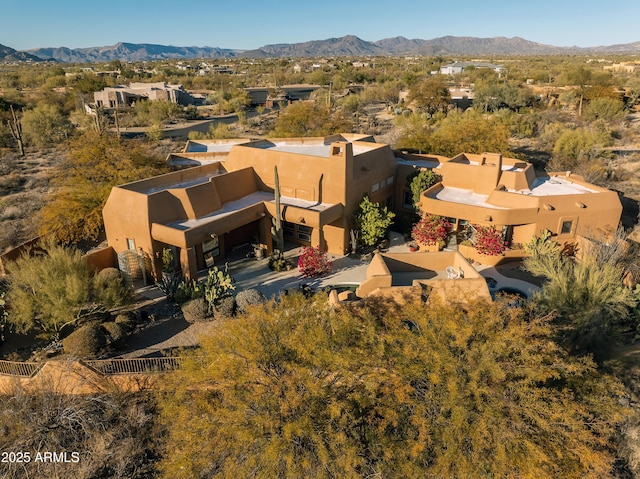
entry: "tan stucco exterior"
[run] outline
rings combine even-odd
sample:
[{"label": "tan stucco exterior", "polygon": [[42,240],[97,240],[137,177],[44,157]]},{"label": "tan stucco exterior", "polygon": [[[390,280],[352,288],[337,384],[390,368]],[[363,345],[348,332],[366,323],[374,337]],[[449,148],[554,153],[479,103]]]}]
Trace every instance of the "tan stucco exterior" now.
[{"label": "tan stucco exterior", "polygon": [[503,228],[506,240],[512,243],[525,243],[544,230],[548,230],[559,243],[575,242],[578,236],[607,236],[617,228],[623,208],[616,192],[588,183],[581,176],[568,172],[554,172],[543,175],[537,175],[532,165],[522,161],[495,154],[472,155],[462,154],[450,159],[445,159],[428,156],[405,154],[402,161],[433,169],[443,180],[422,194],[419,206],[422,212],[440,215],[451,219],[457,228],[462,222]]},{"label": "tan stucco exterior", "polygon": [[[184,274],[193,278],[197,271],[206,267],[204,243],[215,237],[219,243],[218,261],[236,245],[248,242],[257,242],[266,246],[268,252],[273,248],[271,232],[272,220],[276,215],[274,195],[276,166],[278,171],[281,194],[281,218],[287,225],[293,241],[322,247],[332,253],[343,254],[349,251],[349,231],[354,225],[354,213],[365,194],[376,202],[392,204],[395,189],[396,159],[388,145],[376,144],[371,137],[360,135],[342,135],[325,138],[275,139],[228,143],[211,142],[211,150],[228,150],[221,161],[208,161],[203,165],[113,188],[103,212],[108,243],[117,254],[131,248],[151,259],[153,272],[157,277],[160,271],[162,249],[174,246]],[[203,157],[207,152],[197,151],[194,160]],[[190,152],[183,152],[180,158],[189,158]]]},{"label": "tan stucco exterior", "polygon": [[529,163],[495,154],[461,154],[453,158],[395,152],[387,145],[375,143],[372,136],[345,134],[323,138],[207,140],[190,141],[182,153],[168,157],[176,165],[199,165],[194,167],[113,188],[103,212],[108,243],[117,255],[129,249],[145,256],[154,276],[159,276],[163,248],[172,248],[185,276],[194,278],[198,271],[222,259],[235,247],[249,242],[264,245],[268,253],[272,248],[272,220],[277,215],[274,196],[276,166],[278,171],[281,193],[281,214],[288,240],[321,247],[334,254],[345,254],[350,250],[349,233],[354,226],[354,214],[365,194],[374,202],[386,205],[399,212],[413,210],[413,205],[407,203],[407,176],[421,168],[433,169],[443,180],[422,194],[419,206],[422,212],[437,214],[451,219],[455,231],[467,224],[491,225],[502,229],[505,239],[512,243],[524,243],[544,229],[550,231],[560,243],[576,240],[576,236],[615,231],[623,208],[616,193],[585,182],[582,177],[566,172],[538,176]]},{"label": "tan stucco exterior", "polygon": [[425,291],[429,291],[429,296],[434,295],[440,300],[447,301],[463,302],[467,300],[480,298],[491,299],[490,293],[485,280],[466,260],[462,255],[454,251],[425,253],[397,253],[375,254],[366,271],[366,279],[358,288],[355,293],[357,297],[362,298],[372,295],[383,295],[391,297],[396,301],[401,303],[410,298],[425,296]]}]

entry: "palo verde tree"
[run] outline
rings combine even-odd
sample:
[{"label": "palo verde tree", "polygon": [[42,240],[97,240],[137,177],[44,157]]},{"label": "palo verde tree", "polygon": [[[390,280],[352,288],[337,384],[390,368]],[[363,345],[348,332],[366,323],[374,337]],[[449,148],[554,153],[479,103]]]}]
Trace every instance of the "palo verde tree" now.
[{"label": "palo verde tree", "polygon": [[92,131],[88,131],[71,142],[68,156],[56,168],[52,182],[55,187],[50,199],[40,212],[40,235],[51,236],[64,243],[71,244],[84,240],[95,240],[103,228],[102,209],[113,186],[155,175],[163,172],[165,167],[158,158],[153,157],[136,142],[119,139],[115,136],[106,133],[100,134]]},{"label": "palo verde tree", "polygon": [[282,112],[278,118],[274,129],[271,134],[274,137],[293,137],[316,136],[324,136],[346,131],[351,131],[352,126],[352,122],[340,112],[330,112],[328,108],[319,105],[314,102],[307,101],[293,103]]},{"label": "palo verde tree", "polygon": [[166,478],[244,477],[385,478],[430,477],[464,478],[515,477],[536,479],[609,477],[612,461],[610,436],[625,413],[616,399],[623,386],[598,372],[588,360],[570,357],[550,339],[553,333],[547,318],[528,317],[519,309],[492,302],[424,307],[424,303],[397,304],[370,298],[356,307],[332,308],[321,294],[307,301],[299,294],[250,309],[245,315],[214,328],[182,370],[173,373],[159,397],[162,421],[169,431],[161,470]]},{"label": "palo verde tree", "polygon": [[63,327],[74,324],[97,313],[105,312],[111,307],[125,305],[130,299],[130,291],[124,286],[119,278],[106,279],[98,275],[94,278],[79,250],[62,247],[50,241],[43,246],[47,253],[33,256],[25,255],[6,265],[9,275],[9,286],[6,298],[9,313],[7,320],[19,333],[33,330],[48,338],[57,338]]},{"label": "palo verde tree", "polygon": [[533,239],[526,247],[532,255],[524,260],[524,267],[534,275],[544,277],[546,281],[536,298],[536,302],[540,311],[555,314],[559,343],[575,354],[591,354],[598,362],[606,359],[619,338],[620,332],[635,328],[636,319],[632,315],[632,309],[636,304],[636,297],[632,290],[624,286],[622,280],[624,269],[622,260],[624,253],[619,245],[623,242],[618,237],[610,244],[595,242],[582,252],[579,260],[564,253],[562,247],[546,235]]},{"label": "palo verde tree", "polygon": [[441,76],[435,76],[433,77],[428,77],[422,81],[411,86],[409,92],[408,101],[413,104],[419,109],[431,115],[440,112],[446,113],[451,102],[451,95],[446,83]]}]

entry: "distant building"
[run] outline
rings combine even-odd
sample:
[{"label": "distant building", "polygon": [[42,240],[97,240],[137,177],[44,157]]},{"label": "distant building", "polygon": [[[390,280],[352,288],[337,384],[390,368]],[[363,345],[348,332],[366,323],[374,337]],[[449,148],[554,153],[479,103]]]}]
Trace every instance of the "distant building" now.
[{"label": "distant building", "polygon": [[164,82],[148,83],[134,82],[127,86],[120,86],[108,87],[101,91],[94,93],[94,101],[97,107],[109,109],[126,106],[132,106],[137,102],[143,100],[151,100],[149,101],[163,100],[182,105],[189,105],[194,103],[194,98],[180,85],[172,85]]},{"label": "distant building", "polygon": [[492,70],[498,73],[502,72],[505,68],[501,65],[495,65],[490,63],[480,62],[455,62],[450,64],[444,65],[440,67],[440,74],[452,75],[462,73],[467,69],[471,67],[474,68],[487,68]]}]

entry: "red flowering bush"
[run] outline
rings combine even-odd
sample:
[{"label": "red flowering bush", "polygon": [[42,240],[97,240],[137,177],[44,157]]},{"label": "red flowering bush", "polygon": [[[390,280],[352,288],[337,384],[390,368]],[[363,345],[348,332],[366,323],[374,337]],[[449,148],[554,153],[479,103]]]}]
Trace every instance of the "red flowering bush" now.
[{"label": "red flowering bush", "polygon": [[431,214],[425,214],[418,223],[415,224],[412,230],[412,238],[420,244],[429,245],[434,245],[440,242],[444,242],[447,236],[451,224],[443,217]]},{"label": "red flowering bush", "polygon": [[505,251],[507,244],[502,238],[502,234],[500,230],[490,226],[473,225],[476,231],[474,237],[474,245],[478,253],[485,255],[492,256],[500,255]]},{"label": "red flowering bush", "polygon": [[318,247],[302,247],[300,251],[301,251],[298,261],[298,267],[301,274],[306,277],[315,277],[324,275],[331,271],[332,267],[332,263],[328,258],[327,253]]}]

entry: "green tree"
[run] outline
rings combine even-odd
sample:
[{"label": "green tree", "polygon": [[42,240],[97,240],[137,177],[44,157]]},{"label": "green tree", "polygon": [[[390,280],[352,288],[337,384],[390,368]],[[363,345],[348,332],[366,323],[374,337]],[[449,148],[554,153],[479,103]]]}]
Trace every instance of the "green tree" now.
[{"label": "green tree", "polygon": [[561,246],[547,237],[546,239],[534,239],[528,247],[532,255],[524,260],[524,267],[534,275],[544,277],[546,281],[536,300],[539,308],[545,313],[550,312],[556,315],[560,343],[573,353],[580,354],[591,354],[599,361],[606,359],[619,337],[620,332],[635,328],[636,319],[631,316],[632,309],[636,304],[636,298],[633,291],[623,285],[622,280],[624,269],[621,262],[622,251],[619,247],[619,241],[614,241],[611,245],[595,242],[584,251],[579,260],[563,253]]},{"label": "green tree", "polygon": [[407,179],[408,185],[412,194],[412,199],[415,206],[420,202],[420,195],[426,190],[437,183],[441,181],[442,178],[430,169],[421,169],[421,170],[411,175]]},{"label": "green tree", "polygon": [[67,137],[71,127],[66,117],[55,106],[44,103],[37,105],[34,109],[24,111],[21,122],[25,139],[27,143],[38,147],[44,147],[51,146],[62,141]]},{"label": "green tree", "polygon": [[313,102],[306,101],[293,103],[280,113],[271,136],[278,137],[294,137],[317,136],[324,136],[347,131],[351,131],[353,125],[351,121],[343,116],[341,112],[335,112],[331,113],[326,107],[322,107]]},{"label": "green tree", "polygon": [[366,195],[361,202],[356,213],[356,218],[357,228],[360,233],[360,240],[367,246],[373,246],[386,235],[388,229],[393,222],[395,214],[377,203],[372,202]]},{"label": "green tree", "polygon": [[585,118],[592,120],[600,119],[605,120],[611,120],[616,118],[620,118],[623,114],[623,109],[624,105],[621,99],[603,97],[598,97],[589,102],[585,110]]},{"label": "green tree", "polygon": [[474,106],[485,112],[496,111],[502,108],[506,108],[514,111],[518,111],[522,108],[533,105],[533,97],[529,90],[519,84],[507,82],[499,82],[495,80],[480,83],[474,87]]},{"label": "green tree", "polygon": [[308,301],[300,295],[289,295],[214,328],[184,369],[173,374],[160,400],[161,417],[169,432],[161,470],[170,478],[239,477],[387,478],[436,477],[475,479],[490,477],[553,478],[609,478],[612,463],[611,436],[624,411],[616,400],[622,385],[597,371],[591,362],[570,357],[551,340],[551,328],[544,318],[526,317],[521,310],[492,302],[472,303],[463,308],[452,305],[395,304],[372,298],[353,308],[332,308],[321,294]]},{"label": "green tree", "polygon": [[420,109],[431,115],[439,111],[443,113],[447,111],[451,102],[451,96],[446,83],[441,76],[432,76],[425,78],[422,82],[412,85],[409,91],[408,102],[414,104]]},{"label": "green tree", "polygon": [[437,125],[437,129],[431,136],[432,147],[429,153],[453,156],[461,152],[476,153],[490,152],[508,154],[509,150],[508,139],[509,134],[508,129],[504,124],[496,119],[484,116],[474,111],[463,113],[456,113],[450,114]]},{"label": "green tree", "polygon": [[73,324],[96,313],[106,311],[109,306],[126,304],[130,296],[124,292],[120,295],[114,296],[110,293],[118,289],[114,283],[122,281],[118,278],[101,278],[94,281],[93,277],[79,250],[65,248],[48,241],[44,246],[46,254],[34,256],[24,255],[6,266],[10,276],[10,282],[6,300],[9,307],[8,322],[20,332],[26,332],[33,329],[49,338],[56,338],[64,326]]},{"label": "green tree", "polygon": [[39,216],[40,234],[44,236],[52,236],[65,243],[76,243],[82,240],[93,240],[97,238],[103,226],[102,209],[113,186],[155,175],[165,171],[166,166],[159,159],[152,156],[135,141],[118,139],[115,135],[104,134],[100,135],[92,131],[88,131],[71,142],[69,155],[56,168],[52,182],[55,188],[49,200],[41,210]]}]

